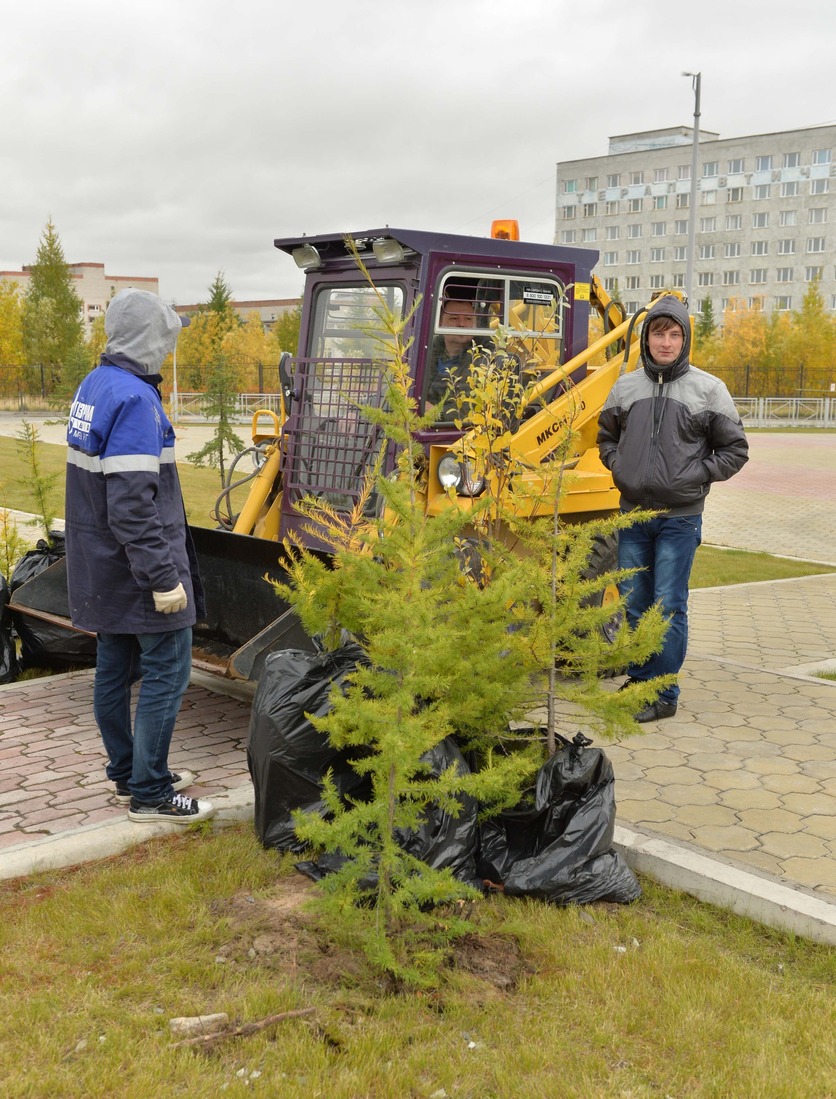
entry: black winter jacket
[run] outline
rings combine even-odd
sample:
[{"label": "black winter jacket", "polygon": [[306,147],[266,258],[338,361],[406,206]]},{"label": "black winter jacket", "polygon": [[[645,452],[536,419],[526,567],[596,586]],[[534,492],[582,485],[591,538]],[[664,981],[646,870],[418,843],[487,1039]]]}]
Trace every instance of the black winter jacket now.
[{"label": "black winter jacket", "polygon": [[[748,458],[748,445],[740,418],[723,381],[689,364],[690,328],[687,311],[679,300],[671,296],[658,299],[649,310],[641,334],[643,368],[620,377],[608,396],[599,418],[598,444],[601,461],[612,473],[615,486],[621,491],[621,506],[629,511],[637,507],[666,510],[669,515],[701,514],[711,483],[728,479],[742,468]],[[683,351],[675,362],[664,368],[654,363],[647,349],[647,322],[655,316],[670,316],[684,329]]]}]

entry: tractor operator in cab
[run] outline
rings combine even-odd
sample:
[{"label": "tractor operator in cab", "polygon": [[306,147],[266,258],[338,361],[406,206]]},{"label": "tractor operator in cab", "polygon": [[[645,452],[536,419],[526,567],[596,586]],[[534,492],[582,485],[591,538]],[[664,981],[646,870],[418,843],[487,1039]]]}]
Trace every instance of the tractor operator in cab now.
[{"label": "tractor operator in cab", "polygon": [[430,356],[429,383],[426,396],[426,411],[443,402],[443,407],[438,408],[437,420],[452,422],[458,414],[455,396],[464,387],[472,360],[473,330],[476,324],[473,300],[448,297],[443,300],[440,315],[440,328],[461,328],[461,332],[438,334],[434,337]]}]

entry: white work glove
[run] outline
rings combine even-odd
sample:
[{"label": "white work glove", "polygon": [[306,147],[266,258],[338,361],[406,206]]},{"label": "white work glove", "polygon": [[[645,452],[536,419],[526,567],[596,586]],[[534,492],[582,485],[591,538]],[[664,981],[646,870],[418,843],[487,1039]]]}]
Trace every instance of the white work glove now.
[{"label": "white work glove", "polygon": [[188,602],[187,596],[182,583],[179,583],[175,589],[167,592],[152,592],[156,611],[163,614],[172,614],[186,609]]}]

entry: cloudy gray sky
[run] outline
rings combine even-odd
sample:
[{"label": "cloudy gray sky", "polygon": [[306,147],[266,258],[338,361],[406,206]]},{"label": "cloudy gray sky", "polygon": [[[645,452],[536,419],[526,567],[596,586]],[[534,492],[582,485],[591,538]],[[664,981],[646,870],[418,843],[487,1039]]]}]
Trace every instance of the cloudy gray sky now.
[{"label": "cloudy gray sky", "polygon": [[103,262],[109,274],[159,277],[161,296],[181,304],[203,300],[219,269],[238,299],[295,296],[302,281],[292,261],[272,246],[276,237],[392,226],[486,235],[493,217],[517,217],[524,238],[545,243],[554,239],[555,162],[605,154],[609,135],[691,123],[695,98],[683,70],[702,71],[702,127],[730,137],[836,122],[836,10],[822,0],[693,0],[689,3],[603,0],[50,0],[4,0],[0,29],[0,271],[33,262],[43,227],[52,216],[69,262]]}]

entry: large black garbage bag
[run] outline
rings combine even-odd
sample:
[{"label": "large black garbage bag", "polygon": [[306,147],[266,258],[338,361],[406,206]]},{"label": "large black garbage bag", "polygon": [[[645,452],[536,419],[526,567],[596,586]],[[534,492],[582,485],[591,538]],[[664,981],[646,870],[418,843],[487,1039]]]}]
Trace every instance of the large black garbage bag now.
[{"label": "large black garbage bag", "polygon": [[633,872],[612,846],[615,822],[614,774],[611,763],[602,750],[590,747],[591,742],[579,734],[572,743],[566,741],[538,773],[533,801],[482,825],[482,845],[478,866],[480,876],[503,886],[506,894],[533,896],[556,904],[585,903],[602,900],[626,904],[639,897],[641,890]]},{"label": "large black garbage bag", "polygon": [[317,731],[306,715],[324,716],[331,710],[330,695],[333,684],[340,685],[354,668],[366,659],[359,644],[346,640],[337,651],[329,653],[288,649],[267,656],[253,702],[247,751],[248,765],[255,792],[254,824],[257,836],[264,847],[299,852],[304,846],[296,837],[291,815],[297,809],[325,813],[322,778],[329,769],[339,793],[362,799],[369,796],[368,779],[357,775],[350,765],[346,754],[332,747],[324,734]]},{"label": "large black garbage bag", "polygon": [[[457,817],[433,804],[425,808],[421,824],[415,831],[397,830],[396,835],[399,845],[407,852],[434,869],[450,869],[457,879],[478,888],[482,888],[482,883],[476,872],[476,856],[478,848],[478,803],[471,797],[459,794],[458,799],[461,808]],[[429,776],[438,777],[453,765],[460,775],[470,770],[453,738],[447,737],[421,758],[429,766]]]},{"label": "large black garbage bag", "polygon": [[[95,664],[96,644],[95,638],[55,622],[18,611],[12,611],[13,626],[21,642],[20,664],[22,668],[35,667],[62,669],[73,666],[90,666]],[[40,538],[33,550],[28,551],[18,562],[12,574],[10,585],[11,596],[24,585],[47,570],[65,556],[65,542],[63,532],[49,531],[49,541]],[[58,585],[60,593],[54,591],[55,605],[47,598],[50,611],[60,615],[68,615],[66,588],[66,581],[63,577]]]},{"label": "large black garbage bag", "polygon": [[18,664],[14,639],[12,635],[12,621],[8,606],[10,595],[9,585],[6,577],[0,574],[0,684],[12,683],[16,679],[18,672]]},{"label": "large black garbage bag", "polygon": [[[395,836],[400,848],[433,869],[449,869],[457,879],[481,891],[484,886],[476,871],[476,855],[478,848],[478,802],[468,795],[459,795],[460,811],[456,816],[436,805],[429,805],[424,810],[421,822],[415,830],[396,829]],[[449,736],[425,754],[421,759],[427,766],[426,777],[438,777],[453,765],[459,774],[466,774],[470,770],[453,738]],[[315,881],[341,868],[346,860],[346,856],[336,853],[319,856],[316,861],[298,863],[297,868]],[[374,891],[377,883],[376,874],[370,873],[360,884],[361,890]]]}]

